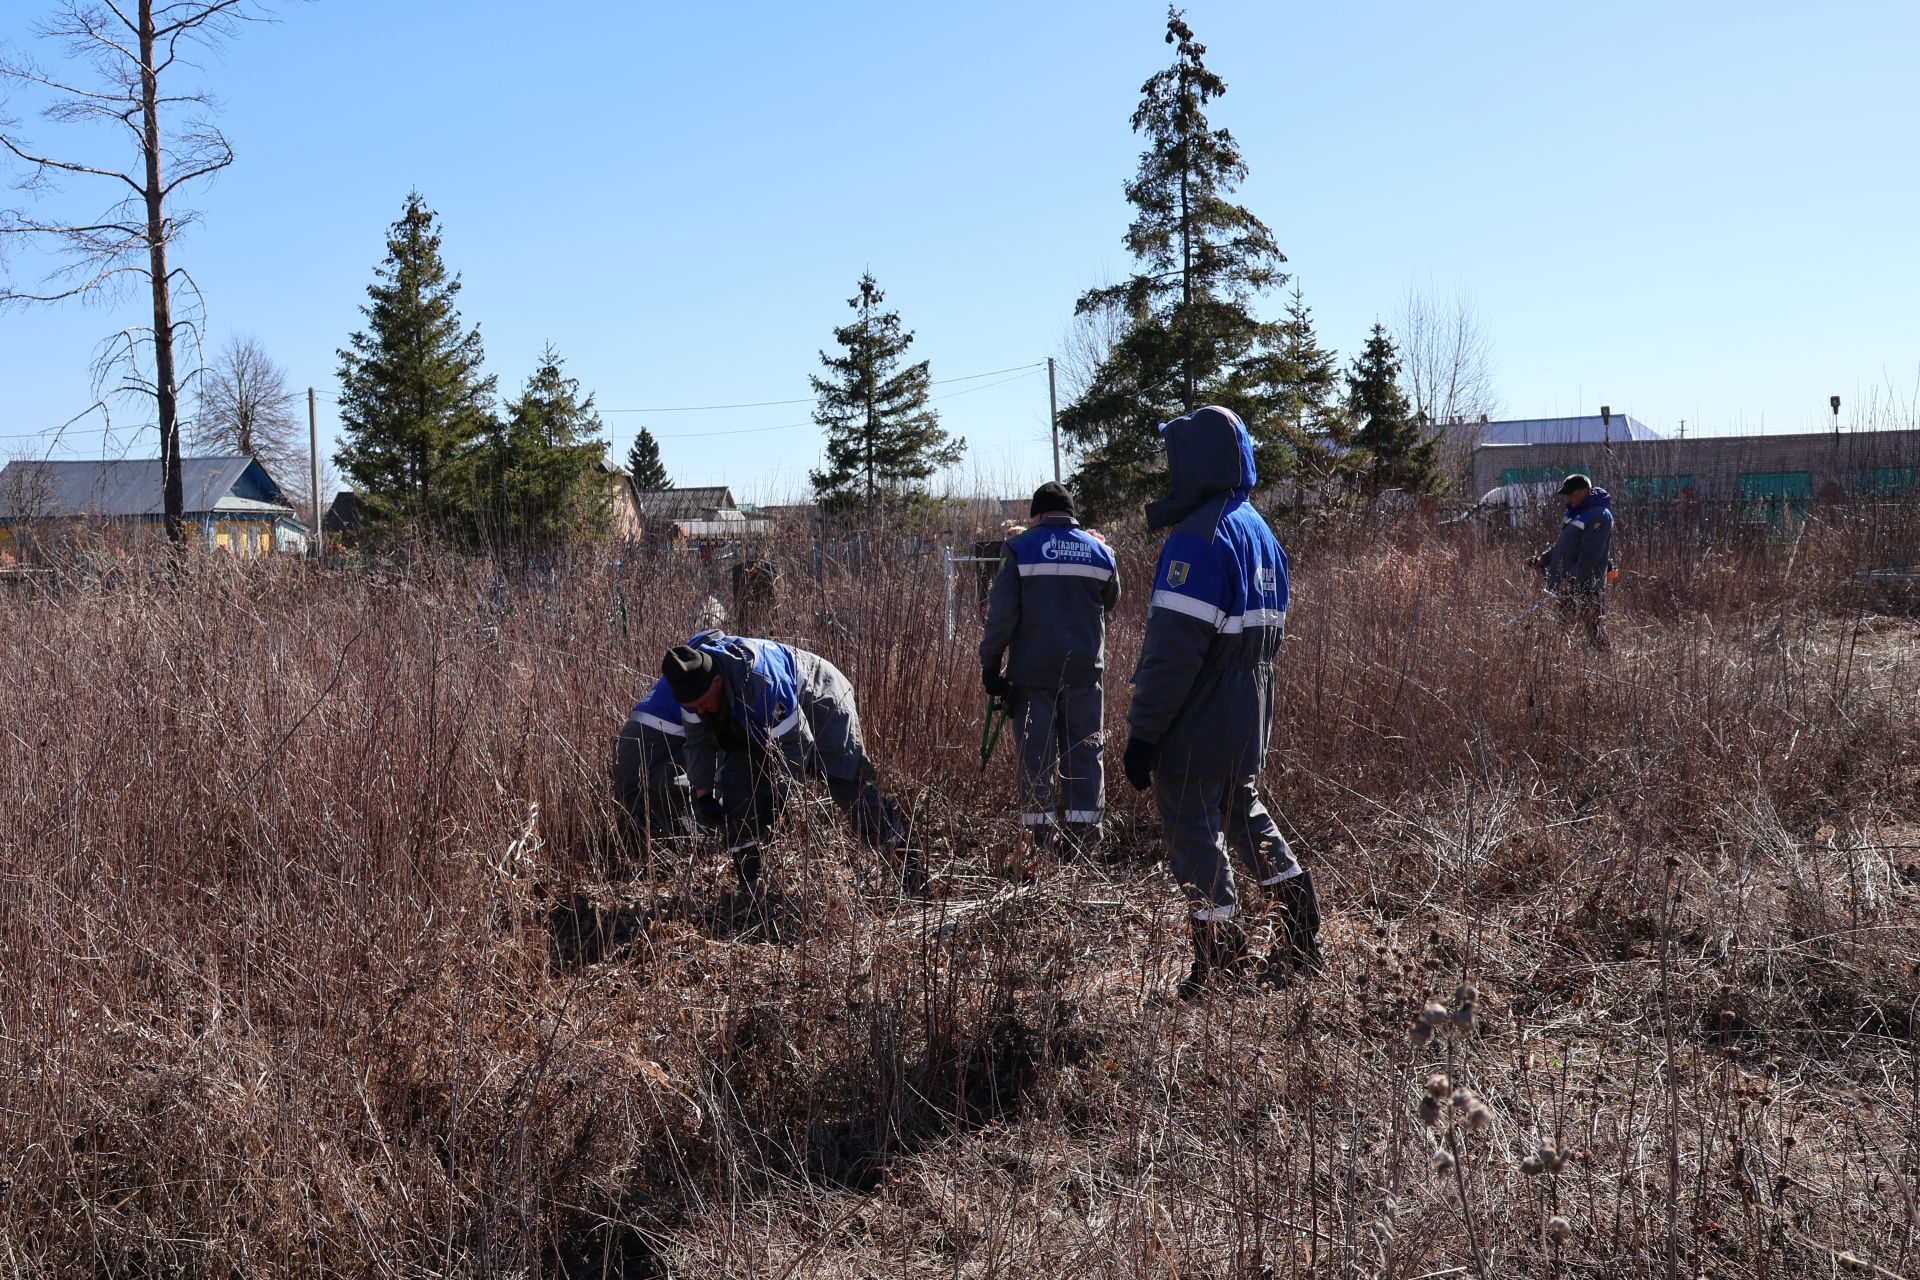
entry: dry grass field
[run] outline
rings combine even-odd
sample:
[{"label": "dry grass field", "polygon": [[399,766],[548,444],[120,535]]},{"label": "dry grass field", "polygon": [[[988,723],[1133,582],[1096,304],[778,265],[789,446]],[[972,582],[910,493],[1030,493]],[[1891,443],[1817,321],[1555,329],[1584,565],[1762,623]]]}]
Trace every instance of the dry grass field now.
[{"label": "dry grass field", "polygon": [[[1622,525],[1626,573],[1614,598],[1614,652],[1594,654],[1554,624],[1505,626],[1534,592],[1516,545],[1475,531],[1283,526],[1296,577],[1268,799],[1322,885],[1328,972],[1292,989],[1173,1000],[1186,933],[1145,802],[1114,778],[1112,864],[1043,865],[1030,881],[991,872],[1016,837],[1008,745],[983,774],[971,629],[943,640],[940,559],[881,536],[860,569],[781,547],[782,592],[760,631],[819,649],[853,676],[885,783],[912,815],[935,882],[907,897],[850,841],[822,795],[795,806],[770,856],[767,901],[739,901],[717,850],[621,848],[606,779],[612,734],[719,575],[682,560],[533,568],[438,556],[375,571],[211,564],[8,593],[0,614],[0,1277],[590,1276],[661,1277],[1735,1277],[1920,1276],[1920,661],[1913,622],[1851,592],[1849,574],[1915,542],[1912,512],[1817,518],[1800,537],[1703,546]],[[1111,637],[1109,723],[1120,727],[1145,601],[1133,590]],[[1138,586],[1154,547],[1122,530],[1123,577]],[[1434,1035],[1411,1031],[1434,999],[1449,1011]]]}]

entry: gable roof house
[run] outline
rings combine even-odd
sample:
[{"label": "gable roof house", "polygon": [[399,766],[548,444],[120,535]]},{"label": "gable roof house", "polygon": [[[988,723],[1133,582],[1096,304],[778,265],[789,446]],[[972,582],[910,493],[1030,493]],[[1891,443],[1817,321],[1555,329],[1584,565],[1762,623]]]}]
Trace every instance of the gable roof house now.
[{"label": "gable roof house", "polygon": [[[41,540],[80,528],[158,539],[165,536],[159,459],[117,460],[18,460],[0,470],[0,548],[17,549],[29,538]],[[183,515],[193,537],[207,547],[246,557],[305,552],[309,533],[286,494],[256,459],[242,455],[182,459]]]},{"label": "gable roof house", "polygon": [[773,530],[773,521],[741,510],[727,486],[635,490],[634,496],[640,521],[647,538],[658,540],[677,550],[696,551],[709,556],[714,548],[768,535]]}]

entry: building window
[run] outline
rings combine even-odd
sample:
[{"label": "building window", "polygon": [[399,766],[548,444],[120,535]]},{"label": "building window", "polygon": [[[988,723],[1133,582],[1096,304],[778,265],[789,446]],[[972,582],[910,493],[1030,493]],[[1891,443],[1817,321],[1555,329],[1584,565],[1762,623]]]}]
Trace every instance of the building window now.
[{"label": "building window", "polygon": [[1571,465],[1562,467],[1505,468],[1500,474],[1499,485],[1504,485],[1558,484],[1573,473],[1592,475],[1591,469],[1581,465]]},{"label": "building window", "polygon": [[1651,502],[1675,502],[1683,491],[1694,486],[1694,477],[1690,475],[1662,475],[1658,476],[1630,476],[1624,482],[1624,491],[1630,498]]},{"label": "building window", "polygon": [[1912,495],[1920,491],[1920,467],[1863,468],[1856,474],[1856,490],[1863,496],[1891,497]]},{"label": "building window", "polygon": [[1813,496],[1813,486],[1810,472],[1740,472],[1738,479],[1742,508],[1742,519],[1749,523],[1764,523],[1776,531],[1786,531],[1797,528],[1804,520]]}]

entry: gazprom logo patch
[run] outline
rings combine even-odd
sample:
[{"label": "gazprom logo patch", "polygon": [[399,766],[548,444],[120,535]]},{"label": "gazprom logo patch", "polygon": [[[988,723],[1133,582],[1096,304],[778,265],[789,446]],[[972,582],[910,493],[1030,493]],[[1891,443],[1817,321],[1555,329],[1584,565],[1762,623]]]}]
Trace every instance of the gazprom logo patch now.
[{"label": "gazprom logo patch", "polygon": [[1049,539],[1040,552],[1043,558],[1049,561],[1064,561],[1091,562],[1094,558],[1092,549],[1084,544],[1068,539]]},{"label": "gazprom logo patch", "polygon": [[1263,565],[1256,569],[1256,587],[1258,591],[1264,594],[1276,593],[1278,589],[1277,572],[1272,567]]}]

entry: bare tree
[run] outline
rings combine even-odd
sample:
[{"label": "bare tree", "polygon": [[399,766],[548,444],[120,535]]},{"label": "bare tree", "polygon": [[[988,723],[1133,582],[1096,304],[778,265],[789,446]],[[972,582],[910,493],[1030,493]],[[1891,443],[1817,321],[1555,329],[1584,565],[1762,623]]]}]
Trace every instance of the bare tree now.
[{"label": "bare tree", "polygon": [[[96,217],[52,218],[22,209],[0,211],[0,243],[44,243],[61,261],[35,290],[0,286],[0,304],[54,303],[74,299],[111,300],[126,288],[143,289],[151,303],[151,323],[127,326],[104,343],[94,370],[102,393],[152,397],[158,422],[165,527],[174,543],[184,542],[178,401],[185,380],[179,374],[178,347],[182,340],[197,352],[201,306],[198,291],[188,273],[169,262],[169,248],[196,219],[174,201],[182,187],[231,165],[233,150],[211,119],[213,102],[201,91],[174,88],[192,50],[218,44],[255,12],[256,0],[56,0],[37,34],[61,48],[77,74],[62,78],[26,57],[0,57],[0,83],[46,101],[39,114],[50,124],[73,128],[77,150],[57,157],[29,143],[16,122],[0,117],[0,149],[26,168],[18,189],[38,198],[71,178],[98,180],[121,197]],[[131,165],[92,159],[89,149],[131,145]]]},{"label": "bare tree", "polygon": [[1479,439],[1478,424],[1497,411],[1491,339],[1476,301],[1466,289],[1457,290],[1451,298],[1440,299],[1416,286],[1409,289],[1396,325],[1404,389],[1413,413],[1441,435],[1438,462],[1447,475],[1460,478]]},{"label": "bare tree", "polygon": [[306,467],[305,425],[297,409],[297,395],[289,389],[285,374],[252,336],[232,337],[203,372],[199,388],[198,414],[187,427],[188,445],[196,451],[217,450],[245,454],[260,460],[282,484],[299,482]]},{"label": "bare tree", "polygon": [[[1125,309],[1118,301],[1103,299],[1095,305],[1077,310],[1061,334],[1058,364],[1060,400],[1065,404],[1080,399],[1092,384],[1097,373],[1131,325]],[[1105,291],[1107,285],[1089,291],[1089,295]]]}]

